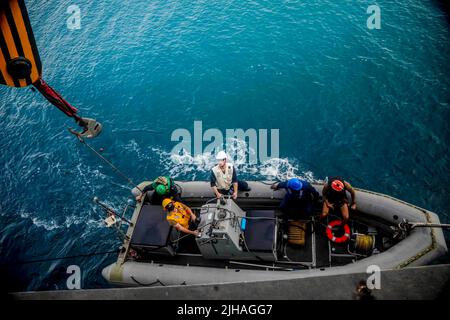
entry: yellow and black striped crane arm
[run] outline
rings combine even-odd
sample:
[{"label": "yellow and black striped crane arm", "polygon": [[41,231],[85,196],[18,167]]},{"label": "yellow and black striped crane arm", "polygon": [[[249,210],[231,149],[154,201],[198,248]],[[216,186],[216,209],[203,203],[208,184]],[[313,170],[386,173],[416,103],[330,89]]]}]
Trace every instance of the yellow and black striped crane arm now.
[{"label": "yellow and black striped crane arm", "polygon": [[42,72],[42,66],[27,11],[24,0],[0,0],[0,84],[15,87],[25,87],[36,82],[40,79]]},{"label": "yellow and black striped crane arm", "polygon": [[77,135],[79,139],[85,138],[92,138],[96,136],[101,132],[102,126],[95,119],[83,118],[77,114],[77,109],[70,104],[41,78],[42,70],[42,66],[24,0],[0,0],[0,85],[6,85],[12,87],[24,87],[32,85],[51,103],[63,112],[68,116],[74,118],[77,124],[83,128],[83,132],[79,133],[73,130],[70,131]]}]

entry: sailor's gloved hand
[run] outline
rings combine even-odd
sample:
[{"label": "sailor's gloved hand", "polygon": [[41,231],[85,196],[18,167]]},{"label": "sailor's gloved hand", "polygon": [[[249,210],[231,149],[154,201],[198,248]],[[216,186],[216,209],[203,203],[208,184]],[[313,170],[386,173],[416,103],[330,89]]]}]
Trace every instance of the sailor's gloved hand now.
[{"label": "sailor's gloved hand", "polygon": [[271,185],[270,188],[274,190],[276,190],[278,185],[278,183],[275,183]]}]

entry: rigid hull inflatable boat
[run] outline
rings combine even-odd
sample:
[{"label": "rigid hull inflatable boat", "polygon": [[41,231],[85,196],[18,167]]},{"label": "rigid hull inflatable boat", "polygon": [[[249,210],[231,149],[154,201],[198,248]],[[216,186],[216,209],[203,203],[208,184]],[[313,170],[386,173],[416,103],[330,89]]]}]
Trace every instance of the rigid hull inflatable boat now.
[{"label": "rigid hull inflatable boat", "polygon": [[[351,213],[348,223],[342,226],[339,217],[331,214],[321,221],[318,216],[306,217],[302,220],[283,219],[278,207],[285,194],[285,190],[271,190],[272,182],[249,182],[252,191],[241,192],[235,201],[229,198],[215,199],[209,183],[205,181],[186,182],[176,182],[181,194],[182,201],[189,206],[202,219],[198,227],[201,231],[198,237],[182,234],[169,225],[161,205],[153,205],[144,200],[136,204],[130,221],[124,217],[130,205],[125,207],[122,217],[117,217],[114,224],[120,232],[124,220],[128,221],[128,229],[123,231],[124,240],[117,261],[103,269],[102,276],[111,283],[122,286],[200,284],[284,279],[323,276],[367,271],[368,267],[374,265],[382,270],[424,265],[447,253],[447,246],[436,214],[388,196],[355,188],[358,206],[357,211]],[[320,194],[324,185],[313,184]],[[151,182],[143,182],[137,187],[141,189]],[[321,202],[316,209],[320,215]]]}]

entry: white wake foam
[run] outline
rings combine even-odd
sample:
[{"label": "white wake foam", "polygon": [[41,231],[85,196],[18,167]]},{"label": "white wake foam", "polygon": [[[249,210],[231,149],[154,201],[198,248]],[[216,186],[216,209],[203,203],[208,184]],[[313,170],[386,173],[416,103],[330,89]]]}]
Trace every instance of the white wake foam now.
[{"label": "white wake foam", "polygon": [[18,212],[22,218],[26,219],[30,219],[35,227],[41,227],[48,231],[50,231],[63,228],[66,229],[70,228],[73,225],[86,224],[89,230],[97,228],[102,225],[101,219],[98,220],[90,219],[86,221],[86,219],[80,216],[72,215],[66,216],[63,222],[58,222],[54,219],[44,219],[39,217],[33,216],[33,214],[29,212],[23,211]]},{"label": "white wake foam", "polygon": [[[300,165],[295,159],[283,158],[271,158],[265,161],[256,163],[250,163],[249,159],[254,156],[255,150],[248,148],[245,141],[237,140],[228,148],[229,154],[234,155],[232,162],[239,173],[248,176],[253,180],[285,180],[293,177],[297,177],[312,182],[319,182],[320,180],[314,178],[313,172],[301,169]],[[165,172],[174,178],[180,178],[188,180],[197,180],[198,176],[203,177],[207,176],[212,167],[216,165],[215,154],[208,153],[204,153],[197,155],[192,155],[185,150],[179,154],[174,154],[158,147],[149,147],[152,153],[158,157],[159,161]],[[135,151],[139,154],[143,153],[140,149]]]}]

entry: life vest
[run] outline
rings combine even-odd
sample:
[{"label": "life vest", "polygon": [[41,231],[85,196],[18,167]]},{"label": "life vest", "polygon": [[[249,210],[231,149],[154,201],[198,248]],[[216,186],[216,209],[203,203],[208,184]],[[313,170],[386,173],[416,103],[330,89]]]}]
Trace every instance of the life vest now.
[{"label": "life vest", "polygon": [[224,172],[220,169],[219,165],[216,165],[212,170],[215,176],[216,180],[216,185],[218,189],[230,190],[232,184],[233,170],[233,165],[228,163],[226,165],[225,172]]},{"label": "life vest", "polygon": [[346,189],[345,184],[343,179],[339,177],[334,177],[329,179],[327,186],[327,198],[330,203],[339,203],[347,200]]},{"label": "life vest", "polygon": [[166,218],[168,222],[172,225],[176,225],[178,223],[182,226],[189,229],[190,213],[185,210],[181,203],[177,202],[174,202],[174,210],[168,213]]}]

